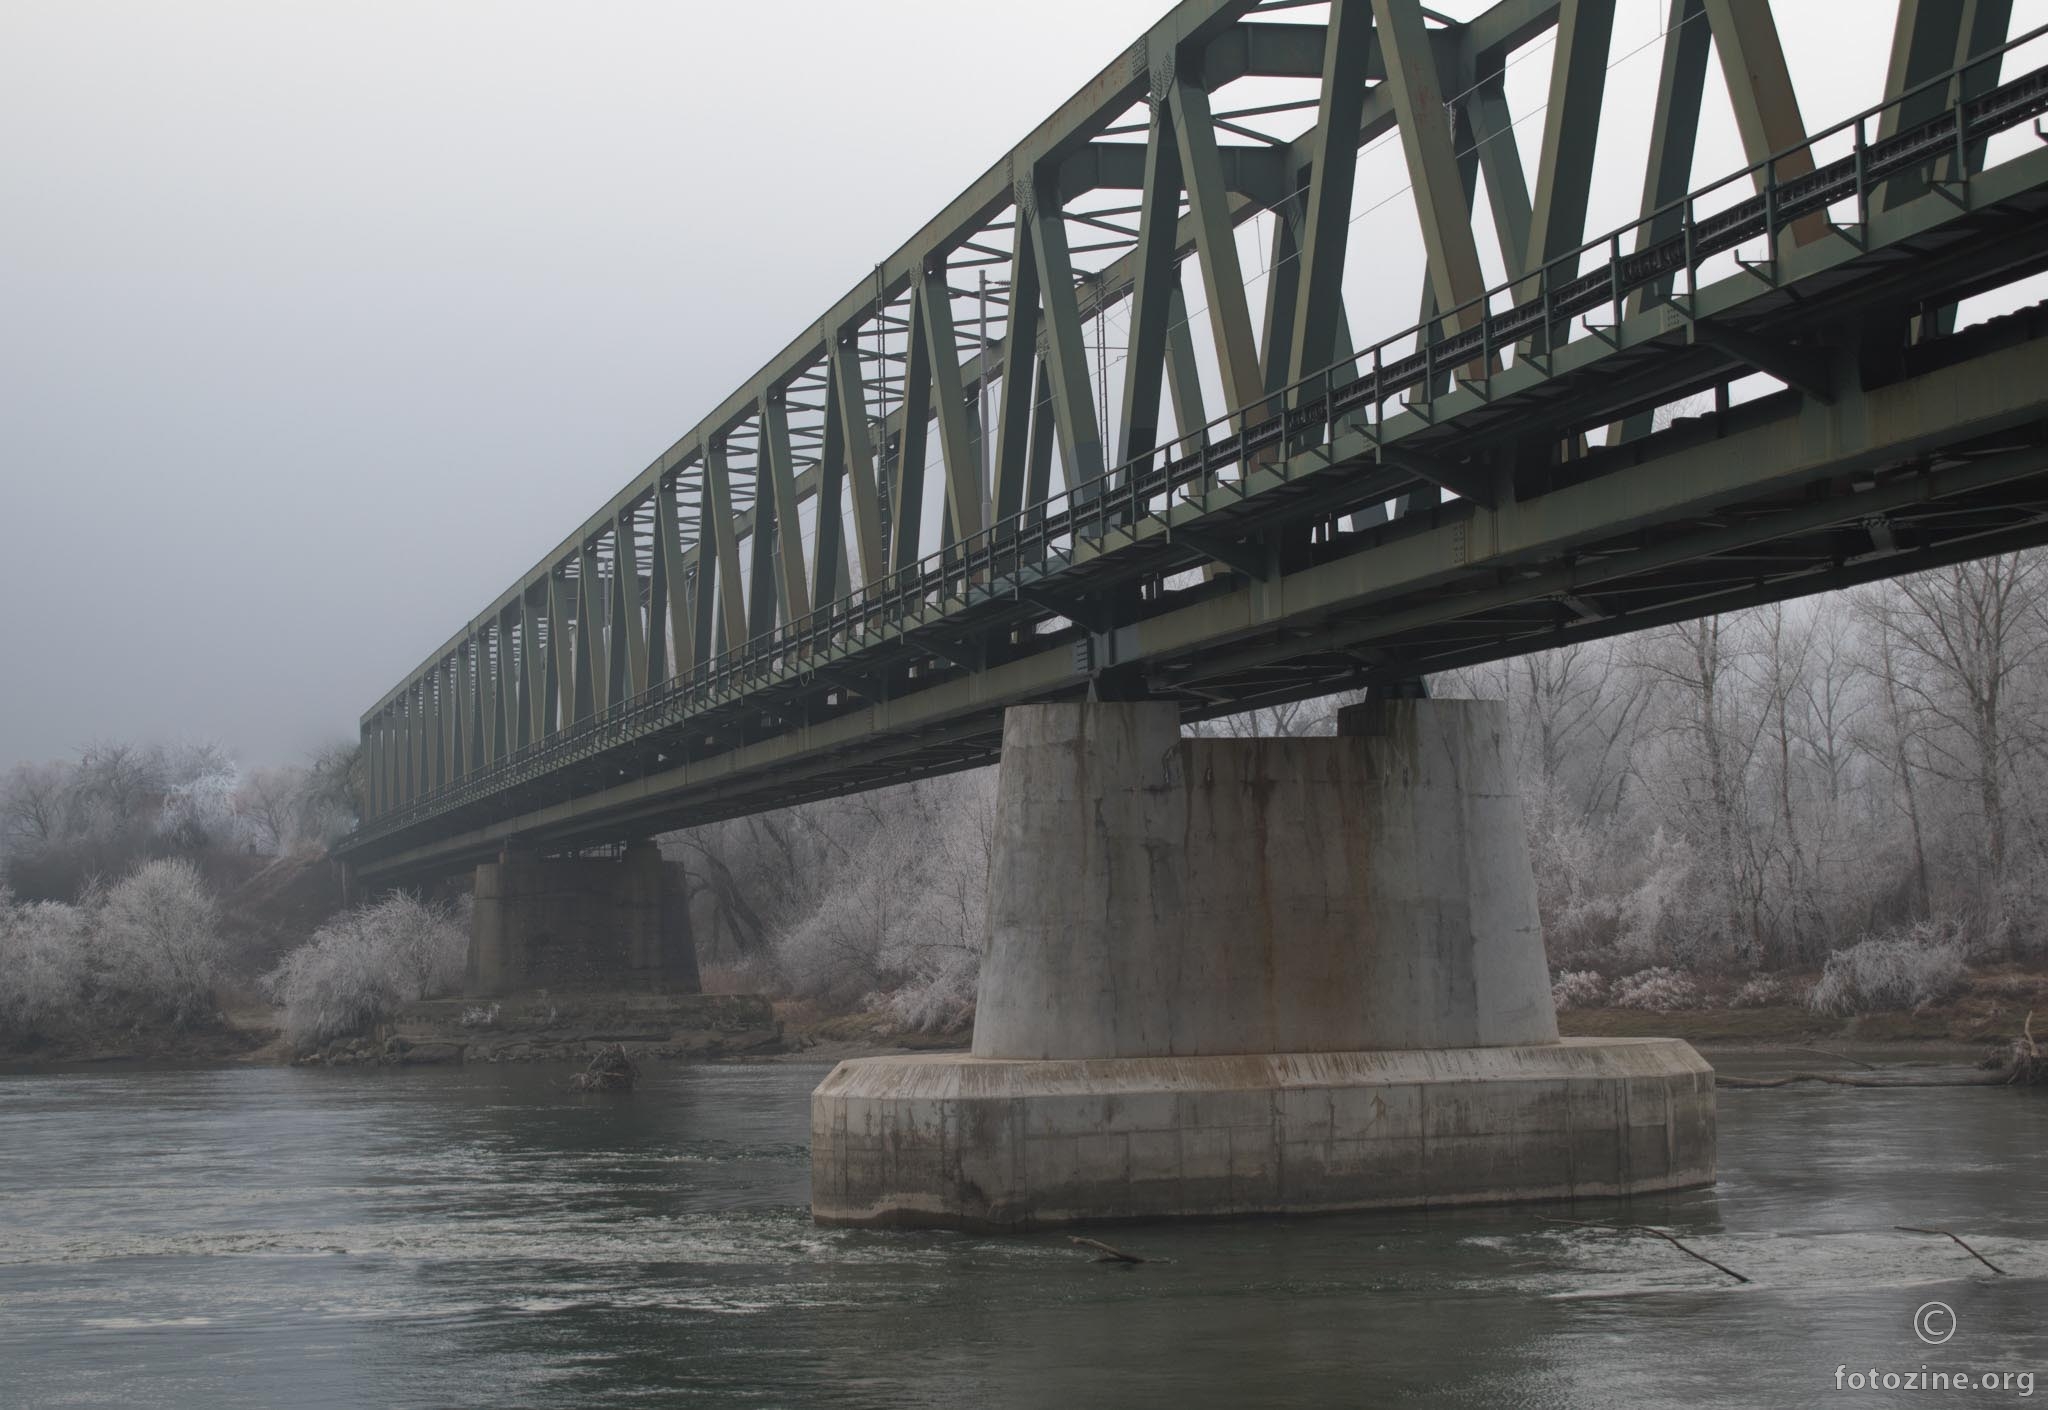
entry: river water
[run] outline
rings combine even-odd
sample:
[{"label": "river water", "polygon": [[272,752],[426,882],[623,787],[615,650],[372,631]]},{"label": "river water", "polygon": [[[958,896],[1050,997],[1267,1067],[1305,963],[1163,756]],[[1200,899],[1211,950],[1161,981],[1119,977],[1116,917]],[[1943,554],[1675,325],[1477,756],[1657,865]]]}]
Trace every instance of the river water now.
[{"label": "river water", "polygon": [[[1542,1223],[1527,1208],[1129,1227],[1106,1237],[1163,1263],[1099,1265],[1056,1233],[1012,1237],[818,1230],[807,1219],[807,1107],[819,1066],[658,1067],[632,1096],[582,1097],[535,1068],[327,1071],[260,1068],[0,1077],[0,1406],[238,1407],[925,1406],[1735,1406],[2020,1400],[2017,1390],[1968,1396],[1838,1393],[1835,1371],[2048,1371],[2048,1093],[1979,1089],[1722,1091],[1720,1186],[1664,1199],[1546,1210],[1579,1218],[1652,1220],[1754,1281],[1744,1286],[1655,1239]],[[1936,1299],[1954,1308],[1954,1339],[1924,1346],[1911,1330],[1916,1307]],[[2010,1273],[2000,1279],[1946,1239],[1895,1232],[1897,1223],[1950,1226]]]}]

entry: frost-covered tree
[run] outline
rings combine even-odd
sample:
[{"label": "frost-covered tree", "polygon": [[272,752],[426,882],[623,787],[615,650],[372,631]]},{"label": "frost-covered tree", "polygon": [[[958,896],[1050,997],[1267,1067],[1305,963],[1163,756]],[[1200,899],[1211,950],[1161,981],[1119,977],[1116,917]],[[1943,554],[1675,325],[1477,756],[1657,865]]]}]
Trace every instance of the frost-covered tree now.
[{"label": "frost-covered tree", "polygon": [[284,1009],[286,1038],[301,1049],[343,1034],[359,1032],[405,1003],[452,993],[462,982],[468,939],[468,920],[459,908],[427,903],[409,894],[398,893],[335,917],[261,979],[265,989]]},{"label": "frost-covered tree", "polygon": [[181,1023],[213,1013],[213,989],[224,973],[225,944],[220,933],[218,904],[194,866],[180,858],[149,861],[107,891],[103,901],[90,909],[107,986],[164,1012]]},{"label": "frost-covered tree", "polygon": [[11,892],[0,884],[0,1047],[16,1045],[30,1038],[75,1025],[83,1014],[91,988],[87,919],[81,908],[57,902],[17,903]]},{"label": "frost-covered tree", "polygon": [[943,1028],[957,1024],[970,1011],[985,935],[987,884],[993,845],[994,775],[982,770],[907,786],[893,800],[896,823],[851,835],[828,853],[815,902],[780,935],[773,950],[777,973],[790,990],[843,1005],[862,1002],[884,1009],[912,1027]]}]

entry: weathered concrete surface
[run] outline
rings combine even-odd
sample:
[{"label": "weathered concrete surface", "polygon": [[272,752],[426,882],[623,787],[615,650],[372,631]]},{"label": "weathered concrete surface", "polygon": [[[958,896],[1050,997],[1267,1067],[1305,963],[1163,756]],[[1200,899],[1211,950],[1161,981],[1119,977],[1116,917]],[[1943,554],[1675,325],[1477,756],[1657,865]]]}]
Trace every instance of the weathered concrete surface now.
[{"label": "weathered concrete surface", "polygon": [[472,929],[464,991],[473,996],[500,996],[538,989],[601,989],[628,986],[653,991],[695,993],[699,980],[684,888],[651,841],[628,846],[621,858],[544,859],[513,851],[476,869]]},{"label": "weathered concrete surface", "polygon": [[1097,704],[1019,707],[1006,714],[985,952],[972,1057],[875,1058],[843,1062],[813,1094],[813,1212],[820,1222],[1018,1228],[1083,1220],[1316,1211],[1627,1194],[1709,1183],[1715,1177],[1712,1070],[1683,1042],[1659,1039],[1558,1041],[1504,709],[1493,702],[1388,701],[1345,712],[1336,739],[1181,739],[1173,705]]},{"label": "weathered concrete surface", "polygon": [[1019,706],[1006,714],[989,908],[989,948],[983,965],[973,1051],[978,1057],[1071,1058],[1486,1046],[1554,1041],[1557,1036],[1522,817],[1508,754],[1505,709],[1493,701],[1390,701],[1347,717],[1362,733],[1336,738],[1182,739],[1172,704]]},{"label": "weathered concrete surface", "polygon": [[1715,1175],[1715,1100],[1712,1069],[1685,1042],[1665,1039],[1575,1039],[1551,1044],[1442,1050],[1013,1062],[944,1054],[842,1062],[816,1091],[812,1108],[813,1214],[820,1223],[1018,1229],[1091,1220],[1354,1210],[1636,1194],[1711,1183]]}]

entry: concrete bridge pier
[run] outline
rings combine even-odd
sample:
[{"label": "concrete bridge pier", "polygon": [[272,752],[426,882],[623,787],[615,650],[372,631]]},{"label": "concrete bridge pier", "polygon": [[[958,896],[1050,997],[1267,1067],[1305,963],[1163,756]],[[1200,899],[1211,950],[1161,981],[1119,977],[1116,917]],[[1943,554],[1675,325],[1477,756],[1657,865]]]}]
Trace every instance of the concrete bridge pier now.
[{"label": "concrete bridge pier", "polygon": [[842,1062],[812,1097],[813,1214],[820,1223],[1022,1228],[1086,1220],[1345,1210],[1638,1193],[1710,1183],[1714,1177],[1714,1076],[1690,1046],[1677,1040],[1559,1040],[1502,707],[1494,702],[1392,699],[1346,710],[1335,739],[1181,739],[1174,705],[1097,703],[1014,707],[1006,715],[985,953],[973,1052]]},{"label": "concrete bridge pier", "polygon": [[498,996],[544,989],[604,989],[694,994],[700,989],[686,896],[679,877],[652,841],[635,841],[617,857],[546,858],[513,849],[476,869],[472,931],[464,990],[473,996]]}]

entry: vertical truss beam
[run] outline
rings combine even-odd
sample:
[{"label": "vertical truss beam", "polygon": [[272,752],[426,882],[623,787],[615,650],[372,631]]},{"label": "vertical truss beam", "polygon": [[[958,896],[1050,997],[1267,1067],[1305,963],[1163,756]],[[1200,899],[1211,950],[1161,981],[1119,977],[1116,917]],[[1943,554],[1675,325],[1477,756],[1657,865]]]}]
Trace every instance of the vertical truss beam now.
[{"label": "vertical truss beam", "polygon": [[1131,256],[1133,276],[1129,333],[1116,461],[1120,466],[1154,450],[1158,444],[1159,416],[1164,388],[1172,297],[1180,285],[1177,251],[1182,173],[1170,102],[1152,102],[1141,197],[1138,240]]},{"label": "vertical truss beam", "polygon": [[743,640],[774,633],[778,620],[777,560],[778,522],[768,472],[765,427],[761,427],[754,474],[754,503],[751,529],[747,542],[747,633]]},{"label": "vertical truss beam", "polygon": [[419,675],[413,687],[416,713],[415,723],[417,763],[415,773],[417,791],[423,795],[438,787],[438,721],[435,711],[433,676],[430,670]]},{"label": "vertical truss beam", "polygon": [[608,666],[605,660],[603,583],[600,575],[594,542],[587,542],[580,546],[576,617],[575,718],[579,721],[605,709],[608,702],[605,692],[608,679]]},{"label": "vertical truss beam", "polygon": [[1190,326],[1190,317],[1181,283],[1176,274],[1169,293],[1166,373],[1169,396],[1178,435],[1184,441],[1197,436],[1206,439],[1205,430],[1208,420]]},{"label": "vertical truss beam", "polygon": [[[1299,260],[1298,290],[1292,321],[1292,345],[1287,364],[1287,381],[1294,383],[1334,363],[1342,350],[1338,346],[1343,315],[1342,289],[1357,165],[1357,135],[1363,115],[1368,69],[1374,57],[1372,8],[1368,0],[1332,0],[1325,44],[1322,83]],[[1295,397],[1298,402],[1313,395],[1305,389]]]},{"label": "vertical truss beam", "polygon": [[[1705,0],[1705,7],[1738,128],[1749,163],[1761,163],[1782,151],[1770,169],[1781,184],[1811,173],[1815,167],[1810,149],[1802,145],[1807,133],[1768,0]],[[1793,247],[1804,246],[1824,236],[1830,226],[1824,213],[1814,212],[1793,223],[1788,234]],[[1756,176],[1759,191],[1767,185],[1764,171]]]},{"label": "vertical truss beam", "polygon": [[1225,395],[1231,409],[1256,422],[1265,415],[1265,383],[1257,352],[1237,247],[1228,188],[1216,139],[1209,93],[1178,71],[1166,83],[1171,96],[1173,124],[1195,229],[1196,248]]},{"label": "vertical truss beam", "polygon": [[1050,495],[1050,480],[1053,451],[1058,438],[1053,403],[1049,365],[1046,359],[1038,358],[1035,367],[1029,453],[1025,491],[1025,505],[1036,512],[1033,522],[1037,522]]},{"label": "vertical truss beam", "polygon": [[643,585],[634,510],[630,505],[616,515],[614,530],[614,555],[611,600],[611,697],[614,702],[641,694],[650,684],[650,651],[647,628],[643,616]]},{"label": "vertical truss beam", "polygon": [[[701,620],[708,615],[706,594],[715,575],[720,613],[719,623],[727,645],[736,646],[747,640],[747,615],[741,596],[742,580],[726,446],[722,440],[712,440],[704,452],[704,489],[698,551],[700,576],[706,567],[705,544],[713,544],[716,559],[714,575],[700,577],[698,610]],[[700,651],[699,659],[709,659],[716,651]],[[756,532],[760,529],[757,513]]]},{"label": "vertical truss beam", "polygon": [[479,771],[487,761],[484,751],[485,739],[485,689],[488,677],[488,663],[485,655],[487,627],[479,626],[470,638],[468,663],[465,678],[469,688],[468,705],[464,720],[466,738],[464,751],[465,771],[471,773]]},{"label": "vertical truss beam", "polygon": [[[1900,0],[1884,93],[1885,99],[1903,99],[1884,111],[1877,132],[1880,140],[1933,119],[1953,104],[1997,85],[2002,60],[1990,59],[1945,84],[1932,82],[1938,75],[1968,63],[2003,43],[2010,26],[2012,0]],[[1888,211],[1928,191],[1932,179],[1957,179],[1952,158],[1931,166],[1898,174],[1885,183],[1879,206]],[[1955,315],[1953,304],[1938,310],[1936,332],[1952,331]],[[1983,165],[1984,145],[1976,142],[1966,155],[1972,173]]]},{"label": "vertical truss beam", "polygon": [[363,741],[365,776],[365,805],[367,813],[373,817],[380,816],[389,809],[385,736],[388,726],[387,713],[381,713],[363,730]]},{"label": "vertical truss beam", "polygon": [[[1537,272],[1583,243],[1614,16],[1614,0],[1562,0],[1559,10],[1552,73],[1524,268]],[[1576,267],[1559,272],[1567,280],[1578,273]]]},{"label": "vertical truss beam", "polygon": [[549,731],[545,715],[547,684],[537,620],[537,603],[529,590],[522,598],[520,605],[521,662],[523,676],[518,728],[514,748],[522,748],[537,742]]},{"label": "vertical truss beam", "polygon": [[446,751],[445,764],[448,781],[452,784],[463,778],[467,772],[464,735],[467,710],[467,689],[465,677],[466,648],[459,645],[447,658],[444,692]]},{"label": "vertical truss beam", "polygon": [[431,694],[428,719],[429,727],[430,775],[435,787],[444,786],[453,780],[450,764],[450,735],[453,713],[447,694],[448,676],[445,660],[437,663],[425,679]]},{"label": "vertical truss beam", "polygon": [[837,420],[851,494],[855,543],[863,582],[870,587],[878,583],[888,571],[873,447],[869,436],[862,377],[856,347],[850,335],[841,334],[829,348],[828,389]]},{"label": "vertical truss beam", "polygon": [[[772,488],[781,592],[785,620],[794,621],[809,609],[810,597],[804,558],[799,506],[788,421],[786,393],[780,387],[764,386],[760,392],[762,468]],[[775,624],[772,608],[767,629],[772,630]],[[756,509],[757,532],[762,517]],[[829,582],[831,572],[823,574]],[[819,522],[822,534],[822,513]]]},{"label": "vertical truss beam", "polygon": [[[1071,258],[1064,222],[1063,198],[1050,162],[1034,176],[1028,208],[1020,217],[1029,221],[1047,338],[1046,357],[1052,412],[1066,486],[1079,500],[1098,498],[1105,469],[1103,444],[1090,383]],[[1031,495],[1026,503],[1042,503],[1043,495]]]},{"label": "vertical truss beam", "polygon": [[498,691],[493,658],[493,628],[488,622],[478,627],[475,639],[475,668],[477,680],[475,757],[472,768],[487,764],[496,758],[496,738],[494,727],[498,711]]},{"label": "vertical truss beam", "polygon": [[1042,384],[1044,375],[1038,356],[1040,290],[1033,227],[1026,214],[1030,202],[1020,197],[1014,212],[1015,241],[1010,268],[1009,319],[1005,336],[993,466],[993,509],[996,522],[1002,523],[1021,511],[1025,504],[1036,387]]},{"label": "vertical truss beam", "polygon": [[[673,649],[667,674],[670,679],[685,677],[697,665],[699,645],[681,529],[680,476],[677,481],[661,489],[657,499],[657,551],[663,564],[665,594],[659,600],[667,614]],[[701,564],[708,556],[701,540],[697,556]]]},{"label": "vertical truss beam", "polygon": [[922,330],[932,376],[932,400],[940,435],[940,449],[945,489],[946,530],[953,541],[963,541],[981,532],[983,496],[980,443],[969,416],[945,266],[928,266],[920,273],[920,293],[917,301],[922,317]]},{"label": "vertical truss beam", "polygon": [[418,775],[421,791],[425,792],[439,787],[444,781],[442,763],[442,731],[438,671],[430,670],[420,676],[417,685],[418,724],[420,764]]},{"label": "vertical truss beam", "polygon": [[507,724],[514,687],[512,672],[513,659],[508,619],[502,615],[499,620],[484,629],[484,654],[480,659],[489,672],[489,690],[486,698],[484,726],[485,742],[484,757],[493,764],[507,753]]},{"label": "vertical truss beam", "polygon": [[896,472],[891,478],[890,571],[898,572],[917,562],[921,555],[922,515],[931,411],[932,352],[926,333],[924,280],[913,282],[907,339]]},{"label": "vertical truss beam", "polygon": [[[1670,237],[1682,229],[1684,213],[1681,203],[1688,192],[1712,34],[1705,20],[1705,0],[1671,0],[1651,129],[1640,212],[1645,225],[1640,227],[1636,248],[1640,250]],[[1650,290],[1633,296],[1631,310],[1641,311],[1646,295],[1652,303],[1668,296],[1672,283],[1668,276]]]},{"label": "vertical truss beam", "polygon": [[[1462,102],[1460,128],[1455,132],[1462,151],[1471,148],[1482,171],[1497,238],[1509,278],[1518,281],[1528,272],[1527,256],[1531,246],[1532,212],[1526,174],[1516,138],[1513,117],[1506,100],[1503,70],[1496,69],[1481,77]],[[1472,187],[1467,181],[1468,205]]]},{"label": "vertical truss beam", "polygon": [[425,676],[416,678],[405,690],[407,767],[409,783],[405,802],[415,801],[434,787],[430,774],[431,747],[427,715],[427,688]]},{"label": "vertical truss beam", "polygon": [[1277,395],[1288,384],[1301,275],[1301,242],[1306,221],[1301,197],[1290,194],[1273,208],[1272,228],[1268,245],[1265,308],[1259,344],[1262,371],[1268,398]]},{"label": "vertical truss beam", "polygon": [[[1670,0],[1650,135],[1636,244],[1637,251],[1668,239],[1683,227],[1684,211],[1682,204],[1689,187],[1712,34],[1705,16],[1705,0]],[[1608,444],[1637,439],[1651,433],[1655,413],[1645,411],[1628,417],[1609,431]],[[1631,316],[1670,297],[1672,277],[1666,276],[1629,296],[1628,309]]]},{"label": "vertical truss beam", "polygon": [[824,610],[842,591],[850,591],[852,584],[840,582],[845,561],[844,529],[847,452],[837,375],[829,349],[825,369],[825,400],[817,479],[813,498],[815,525],[811,574],[812,610]]},{"label": "vertical truss beam", "polygon": [[668,576],[669,559],[663,531],[664,507],[672,498],[673,488],[658,478],[653,487],[651,500],[655,515],[648,551],[645,608],[646,684],[651,687],[667,680],[671,677]]},{"label": "vertical truss beam", "polygon": [[554,687],[549,693],[549,709],[552,716],[548,733],[555,733],[578,719],[575,683],[575,634],[572,622],[574,612],[573,587],[559,566],[551,573],[548,584],[548,617],[551,646],[550,665]]},{"label": "vertical truss beam", "polygon": [[[1502,154],[1496,161],[1515,165],[1516,173],[1496,190],[1489,180],[1488,190],[1491,197],[1504,265],[1511,280],[1524,276],[1530,215],[1525,179],[1520,173],[1520,156],[1511,121],[1504,119],[1487,142],[1475,136],[1473,113],[1484,104],[1469,101],[1456,107],[1451,123],[1460,186],[1467,211],[1472,209],[1478,192],[1483,153],[1498,148]],[[1417,318],[1418,325],[1427,328],[1435,324],[1440,312],[1433,268],[1425,258],[1424,277]],[[1404,514],[1413,502],[1438,503],[1436,487],[1431,486],[1397,500],[1397,511]],[[1429,396],[1449,391],[1453,368],[1443,367],[1430,387]],[[1482,100],[1488,85],[1478,85],[1469,100]],[[1354,515],[1354,525],[1366,522]]]},{"label": "vertical truss beam", "polygon": [[461,645],[453,661],[455,680],[455,715],[453,721],[454,747],[451,752],[454,776],[459,779],[468,775],[475,768],[474,749],[474,690],[472,638]]},{"label": "vertical truss beam", "polygon": [[1485,287],[1450,123],[1446,114],[1442,81],[1422,10],[1416,0],[1373,0],[1373,8],[1427,255],[1436,308],[1448,311],[1451,331],[1460,332],[1476,324]]}]

